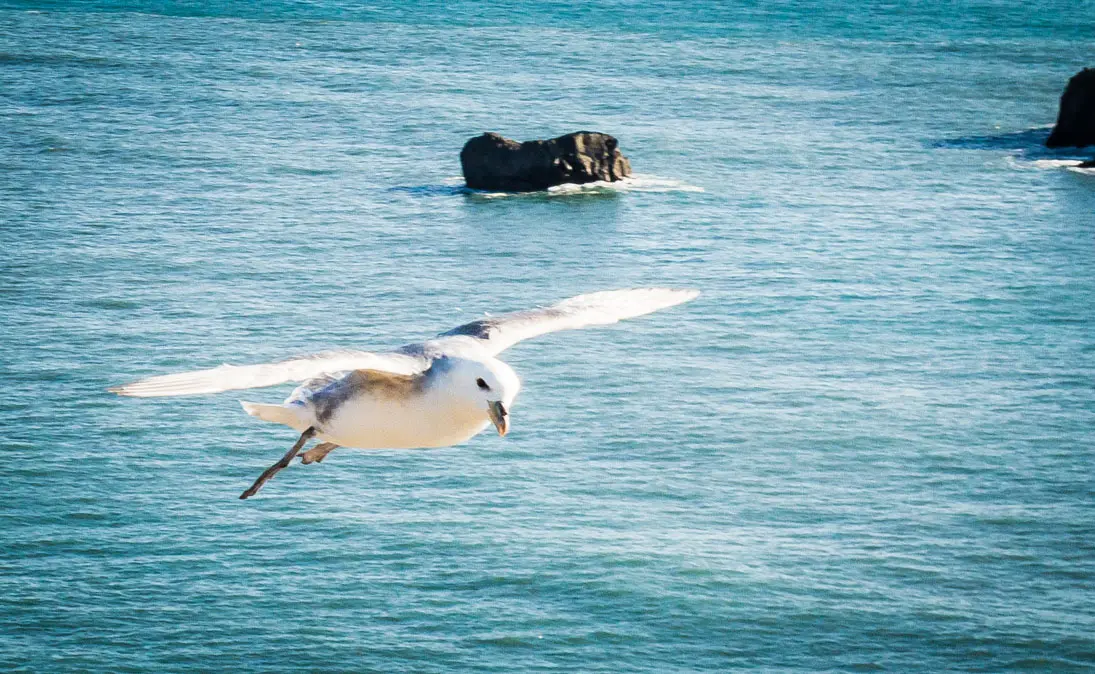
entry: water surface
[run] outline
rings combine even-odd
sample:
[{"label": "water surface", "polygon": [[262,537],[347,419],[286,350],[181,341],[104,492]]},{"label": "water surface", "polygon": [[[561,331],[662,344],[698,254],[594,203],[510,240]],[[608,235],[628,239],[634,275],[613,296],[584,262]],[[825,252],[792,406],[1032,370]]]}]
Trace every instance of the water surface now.
[{"label": "water surface", "polygon": [[[439,3],[342,8],[335,3],[9,2],[0,3],[0,314],[4,465],[0,465],[0,667],[28,671],[828,671],[1089,671],[1095,664],[1095,480],[1092,476],[1095,418],[1095,176],[1068,168],[1084,154],[1039,150],[1067,78],[1087,65],[1095,14],[1003,1],[864,7],[843,2],[791,3]],[[418,452],[338,452],[320,466],[292,466],[249,502],[235,497],[293,441],[292,432],[247,418],[235,398],[278,401],[287,388],[195,398],[134,400],[109,396],[106,386],[175,370],[276,359],[331,347],[392,348],[491,312],[534,306],[586,291],[641,285],[701,288],[696,302],[619,326],[547,336],[506,353],[525,383],[507,439],[484,434],[457,448]],[[645,182],[633,188],[502,197],[460,191],[458,153],[465,139],[489,129],[523,140],[580,129],[612,132]]]}]

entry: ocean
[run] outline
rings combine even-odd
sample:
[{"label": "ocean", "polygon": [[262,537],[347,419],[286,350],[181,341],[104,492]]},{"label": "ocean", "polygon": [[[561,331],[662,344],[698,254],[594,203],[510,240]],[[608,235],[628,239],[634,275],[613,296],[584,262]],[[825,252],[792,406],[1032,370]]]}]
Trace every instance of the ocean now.
[{"label": "ocean", "polygon": [[[264,2],[0,0],[0,424],[0,670],[35,672],[354,671],[358,672],[1095,671],[1095,171],[1075,168],[1095,151],[1043,149],[1067,78],[1095,62],[1093,4],[923,0],[915,3],[789,2],[380,2],[346,7],[331,0]],[[338,451],[321,465],[293,465],[247,502],[236,496],[293,443],[295,433],[245,416],[235,400],[281,401],[291,387],[184,398],[124,399],[106,387],[170,371],[270,361],[331,348],[391,349],[484,315],[544,305],[583,292],[636,286],[699,288],[697,301],[619,325],[546,335],[503,354],[525,382],[506,438],[485,432],[461,446],[431,451]],[[633,181],[525,195],[462,190],[458,154],[465,140],[488,130],[525,141],[586,129],[614,134],[637,174]]]}]

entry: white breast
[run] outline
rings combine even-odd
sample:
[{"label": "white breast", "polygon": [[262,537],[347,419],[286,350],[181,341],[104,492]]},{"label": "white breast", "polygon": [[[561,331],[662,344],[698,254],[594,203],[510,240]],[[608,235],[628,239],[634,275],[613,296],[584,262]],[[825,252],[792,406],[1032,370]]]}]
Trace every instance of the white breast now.
[{"label": "white breast", "polygon": [[335,443],[342,446],[369,449],[404,449],[442,447],[462,443],[479,433],[489,424],[486,407],[481,410],[446,396],[441,391],[428,391],[407,399],[373,396],[364,394],[345,399],[332,412],[328,418],[317,425],[318,435],[322,440]]}]

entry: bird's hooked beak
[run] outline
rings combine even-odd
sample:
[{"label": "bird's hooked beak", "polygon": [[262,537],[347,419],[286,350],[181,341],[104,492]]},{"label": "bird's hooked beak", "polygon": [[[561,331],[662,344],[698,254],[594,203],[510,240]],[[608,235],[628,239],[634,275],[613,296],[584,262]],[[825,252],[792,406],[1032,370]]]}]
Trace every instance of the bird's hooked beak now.
[{"label": "bird's hooked beak", "polygon": [[495,426],[500,436],[504,436],[507,434],[509,427],[508,412],[501,401],[492,401],[488,403],[488,415],[491,421]]}]

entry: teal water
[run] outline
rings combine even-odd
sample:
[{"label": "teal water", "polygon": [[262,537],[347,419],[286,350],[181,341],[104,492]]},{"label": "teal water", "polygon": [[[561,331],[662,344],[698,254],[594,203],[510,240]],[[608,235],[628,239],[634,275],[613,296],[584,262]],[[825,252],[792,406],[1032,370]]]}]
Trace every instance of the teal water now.
[{"label": "teal water", "polygon": [[[1095,14],[1088,5],[929,1],[872,7],[834,0],[811,3],[434,3],[343,8],[334,3],[16,2],[0,2],[0,380],[3,384],[0,490],[0,669],[19,671],[899,671],[1090,671],[1095,668],[1095,176],[1069,167],[1081,155],[1040,150],[1066,79],[1091,61]],[[701,288],[698,301],[622,325],[547,336],[505,354],[525,382],[507,439],[484,434],[459,447],[424,452],[338,452],[322,465],[292,466],[249,502],[235,497],[293,441],[292,432],[247,418],[231,394],[183,399],[118,399],[104,388],[144,376],[226,363],[259,362],[332,347],[391,348],[477,317],[595,290],[637,285]],[[614,133],[642,178],[632,187],[517,196],[461,192],[457,152],[466,139],[487,129],[525,140],[586,128]],[[246,396],[276,402],[287,387]]]}]

